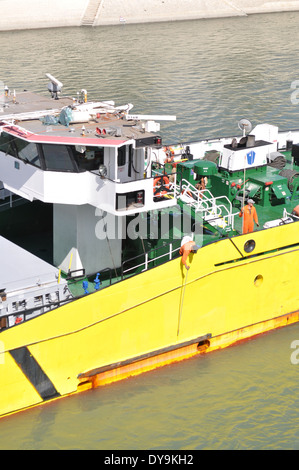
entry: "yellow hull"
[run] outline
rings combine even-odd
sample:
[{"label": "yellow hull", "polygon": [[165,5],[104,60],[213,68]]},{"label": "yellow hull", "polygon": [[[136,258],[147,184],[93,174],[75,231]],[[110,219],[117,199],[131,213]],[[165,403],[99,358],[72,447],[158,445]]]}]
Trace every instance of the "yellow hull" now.
[{"label": "yellow hull", "polygon": [[[204,247],[190,260],[191,266],[187,277],[179,258],[66,305],[27,322],[1,332],[0,337],[0,417],[7,414],[87,389],[99,386],[167,364],[224,347],[272,329],[290,324],[298,321],[299,298],[297,286],[299,260],[298,223],[293,223],[271,229],[220,241]],[[253,238],[257,245],[250,256],[244,251],[244,243]]]}]

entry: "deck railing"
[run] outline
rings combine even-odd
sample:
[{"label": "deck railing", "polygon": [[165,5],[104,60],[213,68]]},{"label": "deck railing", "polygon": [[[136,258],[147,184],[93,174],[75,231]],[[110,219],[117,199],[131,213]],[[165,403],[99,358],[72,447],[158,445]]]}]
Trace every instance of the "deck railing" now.
[{"label": "deck railing", "polygon": [[196,213],[201,213],[202,218],[209,223],[217,222],[230,230],[234,230],[234,219],[238,212],[234,213],[232,211],[232,204],[227,196],[220,196],[214,197],[212,193],[207,189],[199,190],[187,180],[183,179],[180,185],[177,185],[177,198],[180,198],[184,202],[194,208]]},{"label": "deck railing", "polygon": [[[173,246],[181,243],[181,240],[177,240],[177,243],[176,241],[140,254],[130,259],[126,260],[122,263],[121,272],[121,278],[123,279],[124,277],[136,274],[136,271],[143,272],[165,262],[173,259],[178,256],[178,253],[180,249],[180,246]],[[157,254],[157,252],[161,252],[162,250],[165,252],[161,254]],[[125,265],[131,265],[127,269]]]}]

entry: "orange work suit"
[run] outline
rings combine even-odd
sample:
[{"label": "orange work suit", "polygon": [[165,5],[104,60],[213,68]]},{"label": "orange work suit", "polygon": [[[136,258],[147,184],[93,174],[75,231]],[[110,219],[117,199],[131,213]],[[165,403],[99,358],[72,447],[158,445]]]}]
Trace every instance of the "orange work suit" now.
[{"label": "orange work suit", "polygon": [[253,232],[254,228],[254,220],[257,225],[258,225],[258,219],[256,210],[254,206],[245,205],[243,209],[243,213],[242,210],[239,214],[239,217],[242,217],[244,214],[243,227],[243,234]]},{"label": "orange work suit", "polygon": [[182,264],[185,265],[186,268],[189,269],[189,267],[187,264],[187,260],[189,255],[191,251],[193,246],[196,245],[194,241],[188,241],[190,242],[186,242],[180,249],[180,255],[182,255]]}]

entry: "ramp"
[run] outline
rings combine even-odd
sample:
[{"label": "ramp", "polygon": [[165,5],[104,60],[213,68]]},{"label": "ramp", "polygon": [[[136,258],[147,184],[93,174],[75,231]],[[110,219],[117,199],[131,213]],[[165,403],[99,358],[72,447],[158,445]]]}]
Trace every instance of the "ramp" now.
[{"label": "ramp", "polygon": [[90,0],[83,17],[81,22],[81,26],[93,26],[103,2],[103,0]]}]

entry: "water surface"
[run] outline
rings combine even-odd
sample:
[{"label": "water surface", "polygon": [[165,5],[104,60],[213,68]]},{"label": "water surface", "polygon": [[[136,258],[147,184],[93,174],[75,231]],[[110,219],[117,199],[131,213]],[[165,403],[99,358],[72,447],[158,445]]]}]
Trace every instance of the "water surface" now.
[{"label": "water surface", "polygon": [[[83,88],[88,89],[89,99],[113,99],[117,104],[134,103],[133,112],[147,114],[175,114],[178,121],[161,124],[165,143],[236,134],[238,120],[245,117],[255,124],[268,122],[284,129],[298,127],[298,106],[291,103],[291,83],[299,78],[299,12],[235,18],[91,28],[70,28],[8,32],[0,32],[2,68],[1,79],[12,89],[28,89],[48,94],[45,73],[51,73],[64,83],[63,93],[74,96]],[[163,368],[107,387],[82,394],[0,420],[0,449],[100,449],[104,450],[153,449],[299,449],[298,412],[299,406],[297,393],[299,366],[291,363],[291,343],[299,338],[299,325],[294,325],[262,336],[222,351]]]}]

